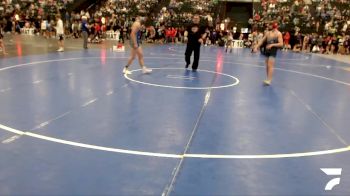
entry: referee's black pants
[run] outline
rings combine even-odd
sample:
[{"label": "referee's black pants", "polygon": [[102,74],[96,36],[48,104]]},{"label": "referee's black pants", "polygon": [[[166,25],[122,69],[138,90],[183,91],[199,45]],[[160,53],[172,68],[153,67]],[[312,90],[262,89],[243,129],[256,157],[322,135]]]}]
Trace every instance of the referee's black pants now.
[{"label": "referee's black pants", "polygon": [[200,46],[202,45],[198,44],[187,44],[186,53],[185,51],[185,56],[186,66],[190,65],[191,61],[190,59],[191,59],[192,52],[194,52],[194,60],[192,65],[192,69],[195,70],[197,70],[200,56]]}]

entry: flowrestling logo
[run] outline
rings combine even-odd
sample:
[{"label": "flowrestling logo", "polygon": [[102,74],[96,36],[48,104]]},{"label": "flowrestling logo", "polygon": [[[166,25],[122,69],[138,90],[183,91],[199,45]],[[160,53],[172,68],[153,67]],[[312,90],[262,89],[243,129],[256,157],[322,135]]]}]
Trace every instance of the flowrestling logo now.
[{"label": "flowrestling logo", "polygon": [[332,190],[335,186],[340,184],[340,178],[342,170],[342,168],[320,168],[326,175],[331,176],[335,176],[337,177],[332,179],[326,184],[325,189],[327,191],[328,191]]}]

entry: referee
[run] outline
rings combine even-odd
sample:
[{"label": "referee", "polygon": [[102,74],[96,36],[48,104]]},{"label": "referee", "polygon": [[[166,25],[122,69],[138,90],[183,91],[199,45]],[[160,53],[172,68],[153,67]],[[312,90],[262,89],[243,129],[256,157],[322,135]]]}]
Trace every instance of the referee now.
[{"label": "referee", "polygon": [[192,19],[192,24],[187,27],[187,29],[184,34],[185,40],[186,42],[187,40],[187,45],[185,54],[186,68],[186,70],[189,66],[191,62],[190,61],[192,53],[193,51],[194,53],[194,60],[192,65],[192,69],[194,72],[197,71],[200,55],[200,47],[206,37],[205,28],[200,26],[200,19],[199,15],[194,15]]}]

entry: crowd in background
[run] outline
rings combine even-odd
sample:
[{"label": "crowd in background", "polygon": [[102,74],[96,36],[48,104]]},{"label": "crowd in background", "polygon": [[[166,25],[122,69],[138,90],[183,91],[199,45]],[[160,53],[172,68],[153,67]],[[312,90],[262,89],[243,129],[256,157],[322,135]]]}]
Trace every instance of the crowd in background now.
[{"label": "crowd in background", "polygon": [[55,0],[57,1],[49,0],[30,0],[26,1],[16,0],[2,0],[0,3],[0,24],[4,32],[13,32],[20,33],[20,30],[25,27],[29,28],[31,27],[40,30],[41,26],[41,22],[44,20],[47,21],[47,29],[50,30],[54,23],[57,14],[62,14],[66,8],[73,0]]},{"label": "crowd in background", "polygon": [[279,25],[279,30],[283,33],[285,45],[284,50],[290,49],[294,51],[299,51],[318,52],[328,54],[332,53],[349,54],[350,16],[350,2],[346,0],[262,0],[256,7],[255,5],[254,16],[248,20],[250,28],[255,29],[262,30],[267,22],[272,21],[276,21]]},{"label": "crowd in background", "polygon": [[243,47],[250,47],[258,42],[262,38],[267,22],[276,21],[279,25],[279,29],[283,34],[285,44],[283,50],[304,51],[311,52],[349,54],[350,10],[350,3],[345,0],[263,0],[254,7],[253,17],[248,20],[249,32],[243,32],[234,25],[222,27],[222,23],[213,11],[218,4],[211,0],[182,0],[173,0],[157,13],[150,13],[152,8],[160,2],[156,0],[107,0],[100,4],[96,3],[93,7],[86,10],[74,11],[69,12],[67,8],[74,0],[32,0],[28,1],[12,0],[3,0],[0,5],[1,27],[5,33],[21,33],[22,28],[33,28],[35,34],[44,36],[48,38],[55,36],[56,15],[60,14],[64,23],[66,37],[81,38],[81,20],[83,16],[87,18],[89,26],[90,41],[99,42],[108,37],[108,33],[112,33],[116,40],[123,42],[129,38],[130,28],[135,15],[143,15],[148,17],[149,22],[142,31],[142,37],[145,42],[158,43],[184,43],[184,33],[186,25],[190,23],[193,13],[200,13],[202,23],[206,25],[207,38],[204,45],[214,45],[225,46],[231,36],[235,40],[243,40]]}]

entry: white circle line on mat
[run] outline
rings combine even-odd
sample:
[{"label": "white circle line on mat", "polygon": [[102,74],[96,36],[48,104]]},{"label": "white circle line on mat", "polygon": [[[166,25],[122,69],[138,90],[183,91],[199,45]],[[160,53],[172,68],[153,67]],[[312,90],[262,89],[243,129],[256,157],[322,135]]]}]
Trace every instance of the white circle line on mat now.
[{"label": "white circle line on mat", "polygon": [[[350,146],[339,148],[327,150],[307,152],[294,153],[282,154],[264,154],[252,155],[231,155],[209,154],[175,154],[161,153],[141,151],[130,150],[107,147],[100,146],[66,140],[61,139],[42,135],[30,132],[22,131],[0,124],[0,129],[9,132],[19,135],[26,136],[43,140],[72,146],[85,148],[95,150],[106,151],[110,152],[144,156],[167,158],[192,158],[215,159],[267,159],[288,158],[305,157],[325,155],[340,153],[350,151]],[[24,66],[31,66],[37,64],[43,63],[64,61],[84,59],[98,59],[101,57],[87,57],[83,58],[74,58],[51,60],[33,62],[15,65],[2,68],[0,70],[1,71]],[[297,71],[279,68],[276,68],[276,70],[299,74],[327,80],[335,82],[341,84],[350,86],[350,84],[345,82],[313,74]],[[262,66],[231,62],[226,62],[224,63],[256,67],[261,68],[265,68]],[[149,57],[144,58],[157,59],[180,59],[178,58],[150,57]],[[106,58],[114,59],[129,58],[127,57],[108,57]],[[217,62],[212,60],[202,60],[204,61],[213,62]]]},{"label": "white circle line on mat", "polygon": [[[204,72],[216,74],[226,76],[231,78],[235,81],[233,83],[226,85],[217,86],[199,87],[193,87],[175,86],[165,85],[149,83],[150,82],[145,82],[133,79],[134,78],[130,78],[130,76],[125,74],[124,75],[125,78],[131,81],[142,84],[157,87],[171,88],[180,89],[189,89],[196,90],[213,89],[217,89],[231,87],[239,84],[239,79],[233,76],[226,74],[212,71],[199,69],[196,71],[200,72]],[[187,70],[183,68],[151,68],[154,70],[161,70],[165,69],[176,70]],[[141,69],[136,69],[138,70],[134,70],[130,71],[131,73],[135,72],[142,71]]]},{"label": "white circle line on mat", "polygon": [[230,155],[208,154],[175,154],[161,153],[141,151],[121,149],[101,146],[94,145],[83,143],[66,140],[56,138],[42,135],[30,132],[21,131],[4,125],[0,124],[0,129],[23,136],[26,136],[51,142],[63,144],[71,146],[84,148],[94,150],[104,151],[118,153],[134,155],[154,157],[169,158],[173,158],[177,159],[184,158],[190,158],[213,159],[267,159],[288,158],[305,157],[325,155],[345,152],[350,151],[350,146],[347,147],[328,150],[308,152],[296,153],[283,154],[249,155]]}]

